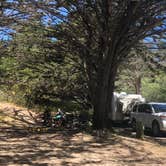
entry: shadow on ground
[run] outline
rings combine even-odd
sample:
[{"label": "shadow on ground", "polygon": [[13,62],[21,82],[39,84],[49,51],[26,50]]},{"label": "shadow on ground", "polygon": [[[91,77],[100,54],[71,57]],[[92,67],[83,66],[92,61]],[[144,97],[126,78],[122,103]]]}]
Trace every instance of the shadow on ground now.
[{"label": "shadow on ground", "polygon": [[127,164],[151,164],[149,163],[158,164],[164,164],[165,159],[161,157],[154,157],[152,152],[146,150],[143,143],[139,141],[133,139],[131,144],[130,141],[132,140],[126,138],[113,135],[107,139],[96,138],[82,133],[78,133],[66,131],[61,131],[54,133],[31,134],[27,133],[21,133],[16,131],[8,130],[8,132],[4,131],[0,138],[0,163],[3,165],[21,165],[26,164],[34,166],[55,165],[64,165],[68,166],[73,165],[102,165],[117,164],[117,163],[122,165]]},{"label": "shadow on ground", "polygon": [[[114,128],[115,133],[116,133],[122,136],[126,137],[135,138],[136,136],[136,132],[133,132],[130,126],[131,125],[129,125],[125,123],[126,124],[114,124],[113,128]],[[151,131],[149,130],[145,130],[144,132],[145,140],[152,141],[159,144],[159,145],[166,146],[166,132],[162,132],[158,137],[154,137]]]},{"label": "shadow on ground", "polygon": [[116,134],[112,134],[107,137],[103,138],[99,138],[85,133],[68,130],[54,131],[55,130],[38,133],[31,133],[24,127],[21,128],[20,124],[24,124],[28,120],[27,125],[31,125],[36,123],[29,123],[29,117],[25,118],[17,114],[14,119],[19,119],[19,125],[10,121],[10,123],[4,122],[1,121],[0,132],[0,165],[25,165],[23,164],[34,166],[61,165],[69,166],[88,165],[92,166],[95,165],[128,165],[141,164],[145,165],[150,164],[158,164],[165,165],[166,160],[163,154],[157,156],[155,155],[156,151],[152,151],[149,147],[157,145],[152,144],[148,145],[148,148],[145,146],[146,142],[135,139],[130,130],[122,130],[116,131]]}]

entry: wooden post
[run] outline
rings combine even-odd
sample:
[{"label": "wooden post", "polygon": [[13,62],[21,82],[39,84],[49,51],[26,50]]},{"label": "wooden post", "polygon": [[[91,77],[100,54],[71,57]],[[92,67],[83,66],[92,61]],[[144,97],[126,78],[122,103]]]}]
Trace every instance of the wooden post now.
[{"label": "wooden post", "polygon": [[143,139],[144,139],[144,127],[142,122],[138,121],[136,123],[136,138]]}]

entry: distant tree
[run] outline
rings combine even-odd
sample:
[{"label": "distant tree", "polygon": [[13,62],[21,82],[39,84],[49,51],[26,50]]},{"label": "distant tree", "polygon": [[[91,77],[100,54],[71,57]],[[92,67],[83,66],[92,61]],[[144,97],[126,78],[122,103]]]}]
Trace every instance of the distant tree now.
[{"label": "distant tree", "polygon": [[142,80],[142,93],[144,97],[145,97],[147,101],[156,102],[165,102],[166,100],[166,76],[165,72],[160,71],[157,75],[156,74],[154,78],[149,78],[147,77]]},{"label": "distant tree", "polygon": [[152,101],[165,102],[166,100],[166,63],[166,53],[165,51],[166,47],[166,43],[165,41],[166,37],[164,34],[161,39],[157,39],[158,44],[156,49],[154,51],[153,49],[154,57],[151,61],[152,64],[153,62],[155,71],[153,71],[153,77],[145,77],[142,82],[142,92],[144,96],[145,96],[148,101]]},{"label": "distant tree", "polygon": [[142,44],[132,49],[128,56],[130,57],[124,61],[119,68],[117,78],[116,85],[118,90],[118,87],[120,91],[127,91],[130,93],[141,94],[142,79],[145,77],[154,77],[156,73],[156,65],[154,61],[154,58],[156,58],[156,54],[155,54],[149,50]]}]

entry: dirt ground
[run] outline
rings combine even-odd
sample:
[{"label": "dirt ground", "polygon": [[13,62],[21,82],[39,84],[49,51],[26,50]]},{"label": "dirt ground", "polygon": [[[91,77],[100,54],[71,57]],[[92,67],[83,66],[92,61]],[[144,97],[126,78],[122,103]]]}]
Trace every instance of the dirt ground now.
[{"label": "dirt ground", "polygon": [[166,166],[166,137],[155,139],[147,135],[144,140],[139,140],[135,138],[134,139],[135,135],[129,132],[122,131],[111,134],[106,138],[98,138],[89,134],[84,133],[65,130],[63,131],[39,131],[41,132],[33,131],[27,131],[27,126],[36,126],[36,114],[26,109],[7,103],[0,103],[0,166],[13,166],[18,165],[31,166],[62,166],[98,166],[102,165],[107,166],[134,166],[141,165],[139,166],[147,165],[152,166],[159,165]]}]

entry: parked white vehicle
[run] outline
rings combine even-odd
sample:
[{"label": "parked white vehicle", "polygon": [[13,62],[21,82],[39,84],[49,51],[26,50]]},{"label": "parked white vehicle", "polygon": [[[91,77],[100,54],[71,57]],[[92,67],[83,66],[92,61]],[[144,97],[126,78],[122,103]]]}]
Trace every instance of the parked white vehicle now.
[{"label": "parked white vehicle", "polygon": [[129,120],[129,115],[132,110],[132,109],[135,104],[145,102],[145,97],[144,99],[141,95],[135,94],[128,94],[124,92],[119,93],[115,92],[114,93],[112,105],[112,112],[110,112],[109,117],[113,122],[123,122],[125,120]]},{"label": "parked white vehicle", "polygon": [[143,104],[138,104],[134,106],[132,111],[130,115],[130,118],[133,130],[137,129],[136,128],[136,122],[139,121],[143,124],[145,128],[148,128],[152,130],[154,136],[155,136],[159,135],[161,131],[166,131],[166,103],[145,103]]}]

